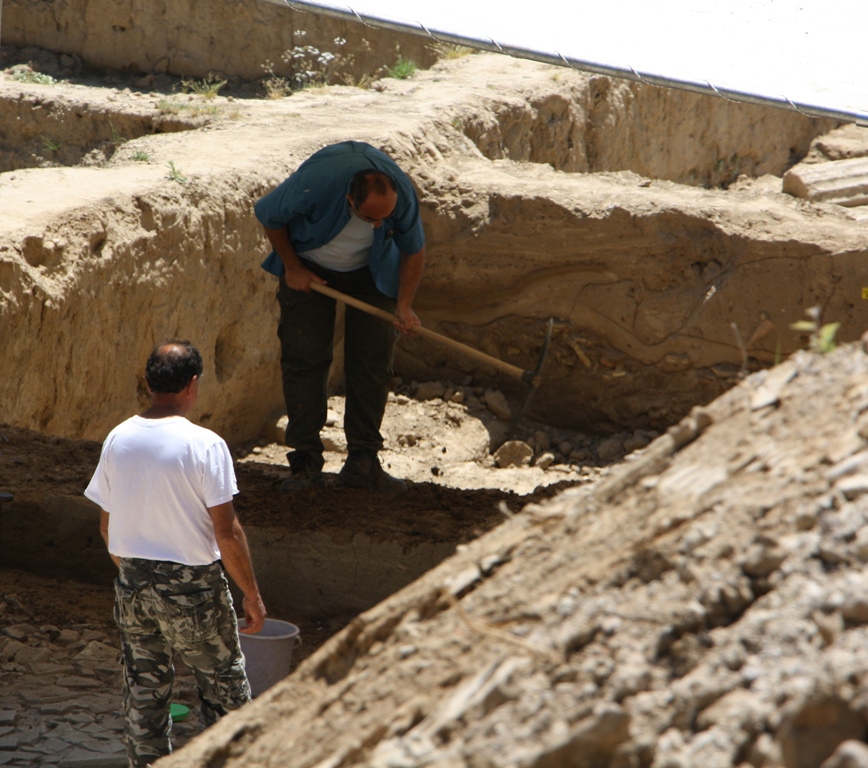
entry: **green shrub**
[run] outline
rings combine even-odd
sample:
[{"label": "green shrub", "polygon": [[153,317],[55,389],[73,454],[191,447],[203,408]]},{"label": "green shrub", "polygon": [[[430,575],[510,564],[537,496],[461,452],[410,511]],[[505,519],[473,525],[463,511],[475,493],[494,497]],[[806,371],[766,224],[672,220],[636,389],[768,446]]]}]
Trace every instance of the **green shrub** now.
[{"label": "green shrub", "polygon": [[50,85],[59,82],[49,75],[27,69],[20,69],[12,72],[11,79],[18,82],[25,83],[45,85]]},{"label": "green shrub", "polygon": [[821,323],[821,309],[818,305],[805,311],[810,320],[799,321],[790,325],[791,329],[809,334],[809,346],[812,351],[823,354],[836,349],[835,337],[840,327],[840,322],[836,322],[824,324]]},{"label": "green shrub", "polygon": [[406,59],[402,56],[399,56],[397,61],[393,67],[387,67],[387,72],[390,77],[397,79],[407,79],[415,73],[417,66],[414,60]]}]

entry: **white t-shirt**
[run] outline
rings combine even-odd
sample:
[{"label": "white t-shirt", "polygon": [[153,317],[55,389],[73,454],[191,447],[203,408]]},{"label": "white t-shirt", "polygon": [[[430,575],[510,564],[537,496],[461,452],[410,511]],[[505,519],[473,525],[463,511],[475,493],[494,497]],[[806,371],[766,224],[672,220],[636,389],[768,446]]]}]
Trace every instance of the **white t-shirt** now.
[{"label": "white t-shirt", "polygon": [[374,239],[374,227],[369,223],[364,221],[352,214],[349,221],[337,236],[325,245],[319,248],[300,253],[300,255],[329,269],[339,272],[346,272],[361,268],[369,263],[371,249]]},{"label": "white t-shirt", "polygon": [[119,557],[171,561],[189,565],[205,565],[221,558],[208,508],[231,501],[237,489],[232,459],[226,444],[218,435],[179,416],[152,419],[134,416],[113,429],[104,442],[99,464],[84,494],[109,514],[109,552]]}]

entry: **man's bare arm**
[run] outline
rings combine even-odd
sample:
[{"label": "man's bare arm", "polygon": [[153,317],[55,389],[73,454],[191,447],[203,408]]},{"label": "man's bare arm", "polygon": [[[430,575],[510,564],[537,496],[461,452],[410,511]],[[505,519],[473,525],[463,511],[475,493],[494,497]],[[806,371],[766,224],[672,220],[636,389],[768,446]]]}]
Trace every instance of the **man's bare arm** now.
[{"label": "man's bare arm", "polygon": [[[109,519],[109,513],[101,509],[100,512],[100,524],[99,522],[100,533],[105,543],[107,551],[109,539],[108,535]],[[119,558],[109,552],[109,554],[116,566],[120,567]]]},{"label": "man's bare arm", "polygon": [[254,634],[262,628],[267,614],[254,574],[246,536],[236,515],[233,503],[230,501],[220,505],[208,508],[214,526],[215,534],[223,563],[227,571],[243,593],[243,608],[247,626],[239,631],[249,634]]},{"label": "man's bare arm", "polygon": [[399,282],[396,313],[400,321],[396,326],[402,333],[412,335],[412,328],[422,324],[412,308],[412,303],[421,280],[425,264],[426,255],[424,246],[418,253],[409,255],[402,254],[400,263]]}]

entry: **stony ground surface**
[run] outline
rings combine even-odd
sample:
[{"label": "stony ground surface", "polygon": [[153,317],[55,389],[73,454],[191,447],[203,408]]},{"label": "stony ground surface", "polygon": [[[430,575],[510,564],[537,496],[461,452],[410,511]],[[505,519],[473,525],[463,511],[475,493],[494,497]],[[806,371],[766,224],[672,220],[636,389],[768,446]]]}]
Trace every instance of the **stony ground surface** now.
[{"label": "stony ground surface", "polygon": [[[292,518],[286,516],[287,499],[276,490],[287,471],[280,422],[258,441],[235,449],[240,492],[235,504],[247,526],[283,523],[288,531],[328,527],[381,532],[389,528],[393,535],[418,536],[468,543],[503,520],[502,503],[515,513],[532,500],[540,501],[566,487],[593,483],[610,464],[656,437],[653,433],[622,433],[603,438],[521,422],[511,431],[501,394],[495,390],[430,381],[401,383],[390,397],[382,430],[387,444],[382,456],[389,471],[408,480],[410,493],[392,500],[332,489],[292,500]],[[109,584],[95,585],[42,577],[25,571],[0,569],[0,765],[122,766],[119,649],[111,616],[113,592]],[[0,490],[14,489],[19,501],[46,493],[77,494],[83,490],[99,456],[98,443],[52,438],[4,425],[0,427]],[[328,424],[324,432],[328,476],[332,484],[347,450],[342,430],[343,397],[331,398]],[[183,745],[197,730],[196,692],[192,678],[181,669],[175,700],[192,708],[191,720],[175,725],[175,745]],[[332,627],[313,621],[301,623],[303,644],[293,655],[294,666],[312,654],[329,638]],[[464,490],[461,500],[435,516],[437,488]],[[4,504],[4,514],[16,514],[15,502]],[[416,510],[430,510],[423,521]]]},{"label": "stony ground surface", "polygon": [[[83,768],[127,765],[122,740],[121,677],[117,632],[111,618],[113,593],[110,587],[45,578],[25,571],[0,569],[0,765],[38,766],[43,765]],[[179,664],[174,700],[196,711],[197,699],[193,676]],[[173,743],[179,748],[199,730],[195,717],[173,724]]]}]

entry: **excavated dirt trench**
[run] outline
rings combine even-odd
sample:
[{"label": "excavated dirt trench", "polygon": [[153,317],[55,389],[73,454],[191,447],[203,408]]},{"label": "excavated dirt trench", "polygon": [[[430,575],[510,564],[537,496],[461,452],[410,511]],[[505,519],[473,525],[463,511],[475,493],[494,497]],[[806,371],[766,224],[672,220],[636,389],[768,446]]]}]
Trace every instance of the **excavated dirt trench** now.
[{"label": "excavated dirt trench", "polygon": [[[484,461],[478,418],[468,416],[452,435],[444,434],[441,421],[431,418],[416,422],[411,433],[391,408],[384,429],[388,446],[383,455],[388,467],[410,481],[411,492],[399,498],[339,488],[333,481],[346,450],[327,451],[328,489],[296,495],[281,494],[278,487],[288,473],[283,456],[286,447],[261,441],[235,449],[239,489],[234,505],[245,527],[263,596],[271,616],[298,623],[306,639],[305,655],[357,615],[405,586],[528,503],[552,497],[562,488],[591,481],[599,470],[581,475],[564,464],[547,472],[531,467],[497,470],[470,462],[457,444],[471,442],[480,462]],[[100,443],[46,436],[0,423],[0,473],[4,487],[14,491],[14,501],[3,504],[0,516],[0,543],[4,551],[3,567],[35,571],[42,577],[103,585],[108,594],[114,571],[98,531],[96,507],[81,496],[99,457]],[[413,434],[421,443],[401,450],[397,437]],[[420,403],[409,407],[447,409],[442,405]],[[53,599],[64,603],[62,589]]]},{"label": "excavated dirt trench", "polygon": [[205,121],[194,117],[186,118],[166,112],[154,114],[152,110],[136,110],[134,105],[107,111],[65,96],[43,96],[37,92],[24,94],[19,98],[3,98],[0,103],[0,173],[29,168],[40,168],[56,166],[89,166],[105,164],[123,143],[148,135],[195,129]]},{"label": "excavated dirt trench", "polygon": [[[841,324],[841,338],[856,338],[866,326],[860,293],[867,249],[865,229],[836,207],[806,205],[780,193],[780,175],[831,123],[492,57],[474,56],[442,64],[410,81],[384,81],[373,91],[339,88],[302,93],[279,102],[175,95],[145,90],[33,84],[0,77],[0,164],[0,282],[3,342],[2,420],[14,428],[16,449],[2,448],[5,461],[24,462],[28,441],[47,440],[75,455],[73,477],[57,481],[65,462],[34,466],[28,481],[17,487],[1,481],[17,498],[5,507],[2,534],[15,553],[10,565],[45,564],[55,575],[104,580],[111,575],[96,531],[94,511],[78,498],[97,458],[97,441],[141,403],[136,368],[156,339],[176,334],[192,338],[205,352],[206,371],[197,418],[236,446],[259,436],[281,408],[272,282],[257,268],[266,248],[251,204],[321,145],[351,137],[369,141],[391,153],[415,180],[423,206],[430,261],[416,307],[426,325],[526,369],[536,364],[546,318],[556,318],[552,347],[531,414],[540,423],[602,436],[663,429],[727,389],[746,371],[768,365],[805,342],[788,327],[815,303]],[[290,505],[276,493],[280,473],[243,466],[239,504],[270,599],[278,614],[340,624],[408,583],[502,519],[497,502],[510,499],[516,508],[536,497],[494,480],[496,490],[417,482],[407,500],[360,499],[336,492]],[[400,344],[395,371],[405,382],[438,380],[503,391],[514,411],[528,390],[444,350],[410,338]],[[561,457],[573,472],[605,462],[592,449],[577,458]],[[346,114],[355,115],[350,137]]]}]

